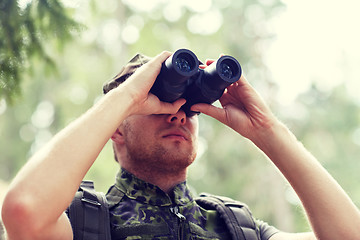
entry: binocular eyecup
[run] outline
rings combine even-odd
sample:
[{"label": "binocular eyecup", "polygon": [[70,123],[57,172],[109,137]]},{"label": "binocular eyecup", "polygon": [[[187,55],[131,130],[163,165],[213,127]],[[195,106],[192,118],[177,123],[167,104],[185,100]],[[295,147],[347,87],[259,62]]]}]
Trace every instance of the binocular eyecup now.
[{"label": "binocular eyecup", "polygon": [[199,61],[194,53],[187,49],[179,49],[164,62],[160,72],[153,86],[150,91],[158,97],[161,101],[172,102],[180,98],[184,98],[188,101],[182,108],[187,115],[192,115],[197,113],[190,110],[191,106],[197,103],[206,103],[211,104],[221,97],[226,87],[239,80],[242,73],[241,67],[238,61],[232,56],[222,56],[204,69],[199,68]]}]

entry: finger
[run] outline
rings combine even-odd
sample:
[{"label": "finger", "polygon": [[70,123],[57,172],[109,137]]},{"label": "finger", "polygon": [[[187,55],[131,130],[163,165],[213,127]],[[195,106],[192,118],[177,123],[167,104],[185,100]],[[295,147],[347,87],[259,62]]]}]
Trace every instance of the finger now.
[{"label": "finger", "polygon": [[240,78],[236,83],[238,85],[242,86],[243,85],[247,85],[251,86],[251,85],[244,75],[243,73]]},{"label": "finger", "polygon": [[169,57],[173,54],[172,53],[168,51],[164,51],[162,52],[153,58],[150,62],[153,61],[157,61],[162,63],[163,62]]},{"label": "finger", "polygon": [[[217,60],[211,59],[206,59],[205,64],[207,64],[203,66],[208,66],[212,64],[212,63],[216,61]],[[225,54],[221,53],[223,54],[220,54],[219,58],[223,56],[225,56]]]},{"label": "finger", "polygon": [[184,99],[179,99],[172,103],[164,102],[160,102],[160,108],[157,114],[173,114],[177,113],[180,109],[186,102],[186,100]]},{"label": "finger", "polygon": [[[157,74],[160,72],[161,66],[164,61],[171,56],[172,53],[167,51],[163,51],[163,52],[159,54],[152,59],[148,62],[142,67],[139,69],[140,71],[145,73],[150,70],[149,69],[149,68],[153,68],[155,69],[155,73]],[[135,75],[137,71],[138,72],[137,70],[135,73]]]},{"label": "finger", "polygon": [[224,123],[226,118],[226,114],[224,109],[208,104],[202,103],[198,103],[200,104],[196,104],[191,107],[191,110],[196,112],[200,112],[212,117]]},{"label": "finger", "polygon": [[211,59],[206,59],[205,64],[208,66],[212,64],[212,63],[216,61],[217,60]]},{"label": "finger", "polygon": [[[205,64],[208,66],[212,64],[212,63],[216,61],[215,59],[206,59]],[[226,54],[220,54],[219,58],[225,55]]]},{"label": "finger", "polygon": [[208,66],[212,64],[215,60],[211,59],[207,59],[205,62],[205,64],[203,64],[199,65],[200,70],[201,69],[204,69]]},{"label": "finger", "polygon": [[130,82],[134,81],[143,83],[147,82],[148,89],[149,88],[150,88],[152,84],[153,84],[161,69],[161,65],[167,58],[171,56],[171,52],[164,51],[156,56],[148,62],[136,70],[134,74],[132,74],[130,78],[125,82],[125,85]]},{"label": "finger", "polygon": [[200,70],[201,69],[204,69],[208,66],[206,65],[199,65]]}]

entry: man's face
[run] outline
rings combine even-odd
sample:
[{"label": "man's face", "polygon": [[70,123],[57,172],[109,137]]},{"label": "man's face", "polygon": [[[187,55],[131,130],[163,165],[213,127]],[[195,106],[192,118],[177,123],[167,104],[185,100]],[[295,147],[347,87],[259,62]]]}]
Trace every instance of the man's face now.
[{"label": "man's face", "polygon": [[124,138],[124,145],[127,151],[127,158],[134,164],[145,165],[152,168],[169,172],[182,170],[189,166],[195,159],[197,150],[198,124],[198,116],[187,117],[184,112],[181,110],[175,114],[169,115],[135,115],[127,118],[123,123],[120,128]]}]

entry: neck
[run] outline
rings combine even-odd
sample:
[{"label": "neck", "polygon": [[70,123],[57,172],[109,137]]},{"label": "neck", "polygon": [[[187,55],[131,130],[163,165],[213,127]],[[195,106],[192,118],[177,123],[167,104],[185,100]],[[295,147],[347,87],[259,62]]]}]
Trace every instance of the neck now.
[{"label": "neck", "polygon": [[157,186],[165,192],[168,193],[178,184],[185,181],[187,173],[186,169],[179,171],[175,172],[163,171],[160,169],[156,169],[144,166],[124,166],[122,163],[122,167],[135,176],[140,179],[147,182]]}]

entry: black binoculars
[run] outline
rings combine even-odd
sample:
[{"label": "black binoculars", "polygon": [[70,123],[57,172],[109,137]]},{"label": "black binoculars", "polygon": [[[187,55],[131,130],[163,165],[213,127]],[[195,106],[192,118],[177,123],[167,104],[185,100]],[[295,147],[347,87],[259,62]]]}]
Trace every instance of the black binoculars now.
[{"label": "black binoculars", "polygon": [[199,61],[194,53],[187,49],[179,49],[162,64],[162,68],[153,86],[150,91],[158,97],[161,101],[172,102],[180,98],[184,98],[188,101],[182,108],[188,116],[196,113],[190,110],[191,106],[197,103],[206,103],[211,104],[221,97],[226,87],[237,81],[241,77],[242,71],[240,64],[233,56],[222,56],[204,69],[199,69]]}]

